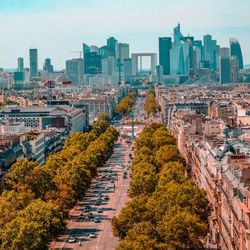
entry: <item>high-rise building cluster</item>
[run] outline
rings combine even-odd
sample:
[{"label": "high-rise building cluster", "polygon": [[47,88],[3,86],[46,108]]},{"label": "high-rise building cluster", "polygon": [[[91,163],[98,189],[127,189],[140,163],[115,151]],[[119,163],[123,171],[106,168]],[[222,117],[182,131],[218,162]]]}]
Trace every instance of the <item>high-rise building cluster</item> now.
[{"label": "high-rise building cluster", "polygon": [[[121,43],[117,41],[114,37],[109,37],[105,46],[99,47],[93,45],[89,46],[85,43],[82,44],[82,54],[80,51],[80,58],[76,59],[66,60],[66,74],[69,79],[74,83],[82,83],[93,84],[97,82],[97,81],[105,83],[115,82],[120,84],[123,80],[129,82],[132,72],[132,67],[129,50],[129,44],[125,43]],[[83,55],[81,58],[81,54]]]},{"label": "high-rise building cluster", "polygon": [[[39,68],[39,56],[38,49],[32,47],[29,51],[29,68],[24,68],[24,58],[18,57],[18,66],[16,72],[0,73],[0,84],[10,87],[13,84],[38,84],[42,85],[47,82],[51,82],[61,85],[65,83],[71,83],[75,85],[85,84],[90,85],[116,85],[124,82],[131,83],[139,82],[141,77],[150,75],[149,81],[168,84],[177,84],[198,82],[203,83],[209,83],[220,82],[221,84],[243,82],[248,82],[250,79],[250,75],[248,71],[244,70],[243,58],[240,44],[236,38],[230,38],[228,47],[221,47],[213,37],[209,34],[204,35],[203,40],[196,40],[194,36],[184,36],[181,31],[181,26],[179,23],[173,30],[173,36],[169,37],[159,37],[159,62],[157,59],[157,53],[151,53],[147,52],[130,54],[129,43],[119,42],[115,37],[109,37],[104,45],[99,47],[82,42],[82,47],[80,51],[70,51],[78,54],[79,56],[66,60],[64,70],[55,71],[50,58],[45,58],[42,71]],[[150,56],[150,65],[146,65],[149,70],[145,70],[142,58]]]},{"label": "high-rise building cluster", "polygon": [[237,82],[239,79],[238,71],[243,69],[243,59],[240,45],[237,39],[233,38],[230,38],[230,46],[227,48],[222,48],[218,45],[216,40],[212,39],[212,36],[208,34],[203,36],[203,42],[200,40],[195,40],[193,36],[184,36],[181,32],[180,23],[174,28],[173,37],[159,37],[159,63],[163,68],[162,76],[158,76],[157,82],[160,78],[163,83],[164,79],[169,82],[174,77],[180,77],[182,76],[191,77],[195,79],[206,72],[207,73],[218,72],[220,83],[224,83]]}]

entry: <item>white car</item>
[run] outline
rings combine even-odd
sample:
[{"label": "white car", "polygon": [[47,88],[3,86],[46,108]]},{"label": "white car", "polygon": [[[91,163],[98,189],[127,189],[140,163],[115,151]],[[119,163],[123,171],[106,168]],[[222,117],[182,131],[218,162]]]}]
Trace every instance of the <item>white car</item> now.
[{"label": "white car", "polygon": [[76,238],[74,237],[70,237],[68,240],[69,243],[75,243],[76,242]]},{"label": "white car", "polygon": [[96,238],[96,234],[94,233],[90,233],[89,236],[91,238]]}]

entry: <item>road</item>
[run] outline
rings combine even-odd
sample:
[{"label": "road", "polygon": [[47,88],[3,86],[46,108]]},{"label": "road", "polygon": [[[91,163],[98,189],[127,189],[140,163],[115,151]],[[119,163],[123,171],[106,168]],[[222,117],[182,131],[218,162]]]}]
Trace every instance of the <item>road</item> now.
[{"label": "road", "polygon": [[[126,168],[122,169],[121,164],[127,166],[129,159],[130,148],[124,140],[120,141],[120,138],[114,147],[114,151],[110,158],[103,167],[98,169],[98,176],[92,181],[91,186],[83,200],[78,202],[78,203],[70,213],[70,219],[67,223],[67,230],[65,234],[59,237],[57,241],[52,243],[50,249],[80,249],[95,250],[93,249],[108,250],[114,249],[118,244],[118,239],[115,238],[112,233],[110,220],[114,215],[118,215],[122,208],[129,199],[127,195],[129,184],[129,178],[130,170]],[[90,219],[88,217],[88,212],[83,211],[89,204],[92,208],[88,211],[93,213],[94,218]],[[98,193],[102,194],[100,206],[95,204],[95,203],[98,198]],[[68,239],[73,236],[76,239],[76,243],[69,243]],[[93,219],[97,217],[102,221],[96,224]],[[89,233],[96,233],[96,238],[90,238]],[[123,174],[125,170],[128,174],[126,179],[123,179]],[[102,208],[103,212],[101,213],[97,213],[97,208]],[[113,176],[108,178],[102,178],[102,174],[106,176],[111,175]],[[109,200],[105,200],[105,195],[109,195]],[[96,184],[100,186],[96,189]],[[80,214],[82,214],[82,218],[80,218]]]},{"label": "road", "polygon": [[[131,130],[128,125],[120,125],[124,122],[120,121],[121,124],[117,124],[116,128],[119,130],[124,139],[123,140],[120,136],[114,147],[114,151],[110,158],[106,163],[104,167],[98,169],[98,176],[92,181],[91,186],[87,192],[85,197],[70,211],[70,219],[67,223],[67,229],[64,235],[60,236],[57,241],[52,243],[50,249],[75,249],[98,250],[113,250],[118,244],[118,239],[113,236],[111,226],[110,220],[113,216],[118,215],[129,199],[127,194],[129,186],[130,170],[127,166],[131,164],[129,154],[134,154],[131,150],[134,142],[128,144],[128,134],[131,134]],[[144,121],[145,111],[144,112],[145,98],[138,98],[132,110],[135,121]],[[136,125],[135,134],[140,133],[145,125]],[[100,205],[96,204],[98,197],[98,193],[102,195]],[[154,117],[150,117],[149,122],[157,122],[158,118]],[[70,237],[75,237],[75,243],[68,243]],[[124,171],[127,171],[127,178],[123,179]],[[98,213],[97,208],[102,208],[102,213]],[[95,223],[95,218],[100,218],[100,222]],[[95,238],[90,238],[90,233],[94,233]],[[89,219],[89,212],[93,213],[93,217]],[[89,211],[85,211],[88,205],[90,207]],[[105,195],[109,196],[108,200],[105,199]],[[124,164],[125,168],[120,167]]]}]

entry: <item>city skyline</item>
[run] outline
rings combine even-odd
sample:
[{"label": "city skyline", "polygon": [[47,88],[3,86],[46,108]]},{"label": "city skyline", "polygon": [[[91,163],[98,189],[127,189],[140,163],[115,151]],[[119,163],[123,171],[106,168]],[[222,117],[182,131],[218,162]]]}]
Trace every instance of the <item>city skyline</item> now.
[{"label": "city skyline", "polygon": [[11,4],[0,0],[0,21],[5,24],[2,28],[2,34],[6,34],[0,42],[0,67],[7,68],[17,68],[17,57],[23,57],[25,67],[29,66],[29,50],[32,46],[38,49],[38,65],[41,69],[45,58],[51,58],[53,66],[59,70],[65,67],[65,60],[78,57],[69,51],[81,50],[82,42],[99,46],[104,45],[108,36],[113,36],[118,40],[130,44],[130,53],[148,52],[153,53],[158,52],[158,37],[171,36],[173,27],[180,21],[182,28],[182,32],[185,36],[189,34],[202,41],[203,35],[211,34],[222,47],[229,47],[230,36],[238,39],[242,48],[244,64],[250,64],[250,36],[248,30],[250,30],[250,22],[247,11],[250,7],[250,3],[245,0],[237,1],[237,14],[233,7],[235,1],[222,1],[218,3],[211,1],[202,8],[202,1],[192,1],[191,5],[182,0],[176,1],[159,1],[152,3],[145,1],[145,6],[136,1],[127,0],[120,3],[113,1],[82,1],[74,0],[69,3],[63,1],[53,1],[53,5],[46,1],[37,1],[33,3],[29,1],[12,1]]}]

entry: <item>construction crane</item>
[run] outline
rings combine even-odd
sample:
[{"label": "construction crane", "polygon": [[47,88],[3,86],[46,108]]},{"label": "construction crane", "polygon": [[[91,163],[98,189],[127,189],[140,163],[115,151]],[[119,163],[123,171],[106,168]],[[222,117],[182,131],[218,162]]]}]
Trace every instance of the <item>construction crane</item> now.
[{"label": "construction crane", "polygon": [[81,56],[83,55],[83,51],[71,51],[71,53],[79,53],[80,54],[80,58],[84,58]]}]

